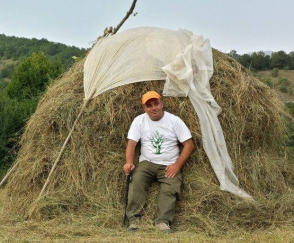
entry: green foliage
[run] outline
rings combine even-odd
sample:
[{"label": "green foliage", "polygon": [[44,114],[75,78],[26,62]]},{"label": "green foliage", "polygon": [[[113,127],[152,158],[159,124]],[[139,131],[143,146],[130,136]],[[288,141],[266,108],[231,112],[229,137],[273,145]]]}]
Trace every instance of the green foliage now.
[{"label": "green foliage", "polygon": [[[84,57],[87,49],[82,48],[82,49],[72,46],[68,46],[64,44],[59,43],[51,42],[43,38],[43,39],[39,40],[35,38],[29,39],[28,38],[10,37],[0,33],[0,59],[4,60],[11,59],[18,61],[32,55],[32,53],[44,53],[47,58],[52,62],[59,60],[62,64],[64,70],[68,69],[73,62],[72,56]],[[11,72],[10,75],[4,74],[9,78],[11,78]]]},{"label": "green foliage", "polygon": [[232,57],[242,64],[242,65],[250,70],[255,70],[259,71],[264,70],[269,70],[274,68],[288,70],[294,70],[294,52],[291,52],[288,54],[283,51],[274,52],[270,55],[264,54],[266,53],[262,51],[256,52],[251,53],[253,54],[246,54],[240,55],[234,50],[227,54]]},{"label": "green foliage", "polygon": [[278,82],[279,88],[280,86],[279,90],[284,93],[287,93],[288,92],[288,88],[289,82],[287,78],[280,78]]},{"label": "green foliage", "polygon": [[294,52],[293,51],[289,53],[289,68],[290,70],[294,70]]},{"label": "green foliage", "polygon": [[278,77],[279,71],[279,69],[277,68],[273,68],[271,71],[271,76],[274,77]]},{"label": "green foliage", "polygon": [[271,59],[270,62],[271,67],[274,68],[282,69],[287,66],[289,66],[290,62],[290,57],[283,51],[278,51],[280,52],[276,52],[272,53]]},{"label": "green foliage", "polygon": [[[288,124],[288,140],[287,145],[293,147],[294,147],[294,123],[291,121],[289,121]],[[294,118],[294,104],[293,102],[289,102],[285,104],[293,118]]]},{"label": "green foliage", "polygon": [[252,67],[256,70],[264,70],[268,69],[270,61],[269,58],[270,57],[263,52],[264,51],[260,51],[258,52],[254,52],[251,56],[251,63]]},{"label": "green foliage", "polygon": [[24,126],[25,121],[34,111],[36,107],[37,103],[37,99],[33,99],[19,102],[15,99],[10,99],[2,95],[0,95],[0,148],[0,177],[5,174],[6,170],[9,168],[15,157],[17,149],[17,142]]},{"label": "green foliage", "polygon": [[13,74],[11,83],[6,87],[5,91],[10,99],[16,99],[19,101],[38,97],[41,93],[45,91],[46,87],[51,81],[59,76],[62,72],[62,66],[60,62],[51,62],[45,57],[44,53],[39,54],[33,53],[32,56],[27,58],[21,63],[17,66],[15,71]]},{"label": "green foliage", "polygon": [[268,87],[273,88],[274,85],[271,79],[269,78],[265,80],[264,83],[268,85],[266,86],[270,86]]},{"label": "green foliage", "polygon": [[1,123],[0,132],[0,178],[10,166],[14,159],[17,151],[17,142],[27,119],[32,115],[36,108],[39,99],[42,93],[45,91],[48,84],[62,73],[62,66],[60,62],[52,62],[47,59],[43,53],[39,54],[33,52],[32,56],[27,58],[16,67],[12,77],[12,81],[6,87],[2,93],[0,93],[0,125]]},{"label": "green foliage", "polygon": [[0,78],[11,78],[14,71],[15,64],[14,66],[14,64],[10,64],[12,65],[9,65],[3,68],[0,73]]},{"label": "green foliage", "polygon": [[1,93],[8,84],[8,82],[2,78],[0,78],[0,95]]},{"label": "green foliage", "polygon": [[278,82],[279,85],[283,86],[287,86],[289,83],[288,79],[286,78],[280,78]]},{"label": "green foliage", "polygon": [[58,43],[51,42],[45,39],[39,40],[35,38],[31,39],[5,36],[4,34],[0,34],[0,57],[2,70],[0,68],[0,161],[0,179],[13,162],[17,149],[17,142],[27,119],[32,115],[36,108],[39,98],[45,90],[52,80],[56,78],[74,62],[72,56],[79,58],[84,57],[86,50],[71,46],[71,47]]},{"label": "green foliage", "polygon": [[241,56],[238,55],[236,50],[232,50],[229,54],[228,52],[228,55],[235,59],[237,59]]},{"label": "green foliage", "polygon": [[245,67],[249,69],[251,69],[252,62],[252,58],[251,57],[249,54],[245,54],[238,57],[240,58],[236,59]]},{"label": "green foliage", "polygon": [[290,102],[289,102],[285,104],[288,109],[290,113],[293,117],[294,119],[294,103]]},{"label": "green foliage", "polygon": [[285,86],[281,86],[279,90],[284,93],[287,93],[287,87]]}]

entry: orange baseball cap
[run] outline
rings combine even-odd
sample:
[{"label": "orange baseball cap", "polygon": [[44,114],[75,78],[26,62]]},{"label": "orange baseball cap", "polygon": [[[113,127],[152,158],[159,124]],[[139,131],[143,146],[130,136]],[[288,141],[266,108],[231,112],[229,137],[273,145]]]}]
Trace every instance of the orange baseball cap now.
[{"label": "orange baseball cap", "polygon": [[151,99],[160,99],[161,97],[157,92],[153,91],[149,91],[143,95],[142,98],[142,103],[143,105],[146,104],[147,101]]}]

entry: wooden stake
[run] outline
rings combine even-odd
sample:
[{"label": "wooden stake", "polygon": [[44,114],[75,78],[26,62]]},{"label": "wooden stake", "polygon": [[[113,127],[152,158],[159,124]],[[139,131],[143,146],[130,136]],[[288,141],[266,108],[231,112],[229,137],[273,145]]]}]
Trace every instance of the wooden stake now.
[{"label": "wooden stake", "polygon": [[[132,13],[135,7],[137,0],[134,0],[129,10],[126,15],[117,26],[117,27],[112,30],[110,31],[112,32],[106,31],[104,31],[104,35],[99,37],[98,38],[104,37],[109,34],[115,34]],[[66,140],[51,170],[49,174],[48,178],[52,177],[51,176],[51,171],[53,172],[58,162],[60,159],[62,153],[65,148],[65,147],[69,140],[72,132],[73,132],[75,124],[77,120],[76,120],[71,131]],[[18,165],[18,163],[15,163],[10,169],[0,183],[0,187],[4,184],[10,175],[15,169]],[[38,198],[42,195],[47,186],[48,183],[45,183],[41,192]],[[90,97],[88,101],[87,99],[87,103],[88,103],[91,98]],[[84,106],[82,109],[84,109],[86,105],[85,103]],[[79,116],[81,115],[81,111],[79,115]],[[107,30],[109,29],[107,28],[106,28]],[[78,120],[79,118],[79,117],[77,118]]]},{"label": "wooden stake", "polygon": [[0,187],[4,184],[10,175],[15,169],[18,165],[20,163],[18,162],[14,164],[13,167],[11,167],[8,171],[5,176],[0,183]]},{"label": "wooden stake", "polygon": [[57,165],[69,141],[77,123],[81,116],[85,108],[89,102],[92,98],[96,91],[94,88],[89,98],[85,101],[78,115],[75,120],[73,125],[62,147],[53,165],[45,182],[42,189],[37,198],[34,202],[32,207],[30,209],[28,214],[25,218],[27,219],[31,217],[31,216],[34,211],[38,201],[39,201],[46,189],[49,183],[53,173],[54,172]]},{"label": "wooden stake", "polygon": [[[44,185],[36,200],[33,202],[32,206],[29,211],[28,215],[25,218],[26,220],[30,218],[32,214],[35,210],[37,203],[40,199],[45,191],[50,181],[52,175],[58,163],[59,162],[65,148],[70,139],[73,132],[77,123],[83,112],[85,108],[89,102],[93,97],[96,91],[96,89],[94,89],[90,95],[90,96],[84,103],[72,127],[55,161],[51,169]],[[129,11],[128,10],[127,14],[113,31],[112,30],[112,35],[116,33],[119,29],[132,13],[135,7],[137,0],[134,0]],[[104,35],[103,38],[105,36],[105,32],[104,31]],[[15,165],[12,169],[14,169]]]}]

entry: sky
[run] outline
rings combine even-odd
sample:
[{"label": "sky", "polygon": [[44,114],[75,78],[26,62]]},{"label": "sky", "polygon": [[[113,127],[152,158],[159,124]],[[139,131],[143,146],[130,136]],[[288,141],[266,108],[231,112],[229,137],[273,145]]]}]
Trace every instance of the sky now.
[{"label": "sky", "polygon": [[[155,27],[176,30],[180,28],[192,31],[194,35],[202,35],[205,39],[209,39],[212,47],[226,53],[236,49],[238,55],[256,51],[278,51],[282,50],[288,53],[294,50],[294,0],[286,0],[273,1],[267,0],[249,0],[245,1],[239,0],[138,0],[134,10],[137,14],[128,18],[119,31],[137,27]],[[90,48],[97,38],[102,35],[105,27],[117,26],[124,17],[132,4],[133,0],[0,0],[0,35],[42,39],[82,48]]]}]

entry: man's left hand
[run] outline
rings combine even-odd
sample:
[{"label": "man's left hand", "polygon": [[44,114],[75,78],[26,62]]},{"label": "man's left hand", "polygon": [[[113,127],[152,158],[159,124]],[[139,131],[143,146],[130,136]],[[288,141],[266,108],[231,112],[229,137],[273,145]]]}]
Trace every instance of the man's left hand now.
[{"label": "man's left hand", "polygon": [[180,167],[178,165],[174,164],[167,166],[165,170],[166,171],[165,174],[166,177],[171,178],[175,177],[180,170]]}]

